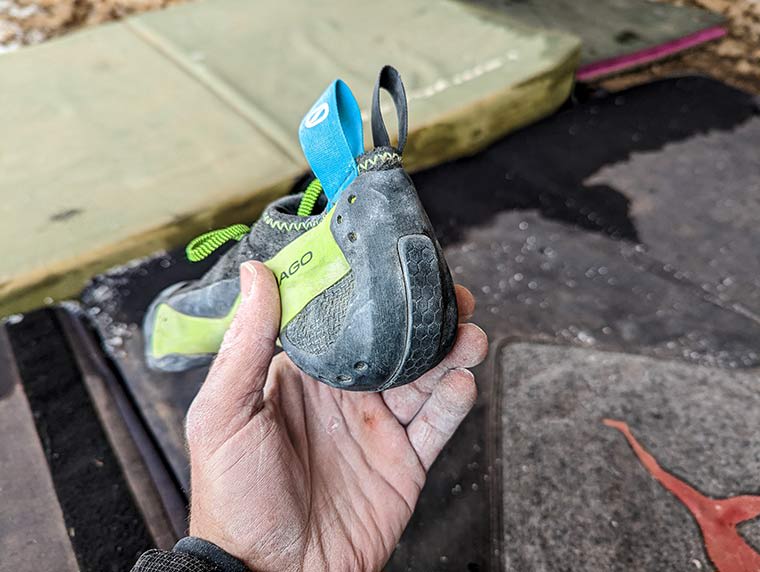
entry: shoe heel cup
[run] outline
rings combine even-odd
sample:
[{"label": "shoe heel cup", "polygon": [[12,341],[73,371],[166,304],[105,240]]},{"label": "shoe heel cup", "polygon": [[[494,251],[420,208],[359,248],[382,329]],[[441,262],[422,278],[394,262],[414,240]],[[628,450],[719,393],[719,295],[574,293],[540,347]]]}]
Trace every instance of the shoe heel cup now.
[{"label": "shoe heel cup", "polygon": [[442,355],[442,341],[450,345],[449,335],[444,330],[445,303],[455,304],[454,292],[443,291],[451,288],[450,282],[442,283],[441,268],[436,249],[432,241],[428,236],[419,234],[401,237],[398,242],[398,248],[405,285],[407,314],[407,325],[404,355],[397,371],[382,389],[399,386],[414,380],[436,365]]}]

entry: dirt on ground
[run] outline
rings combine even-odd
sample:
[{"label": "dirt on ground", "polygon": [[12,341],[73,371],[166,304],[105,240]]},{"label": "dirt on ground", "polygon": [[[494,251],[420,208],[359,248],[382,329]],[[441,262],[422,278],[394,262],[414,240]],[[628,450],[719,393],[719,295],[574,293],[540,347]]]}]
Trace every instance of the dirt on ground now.
[{"label": "dirt on ground", "polygon": [[[604,88],[616,90],[662,77],[692,73],[710,75],[741,89],[760,94],[760,0],[655,0],[674,4],[696,6],[725,15],[729,34],[724,38],[638,70],[626,73],[598,82]],[[13,50],[25,45],[32,45],[79,28],[121,18],[130,14],[162,8],[185,0],[0,0],[0,53]]]},{"label": "dirt on ground", "polygon": [[47,39],[62,35],[78,28],[99,24],[107,21],[119,19],[131,14],[162,8],[183,0],[0,0],[0,53],[14,50],[22,46],[37,44]]}]

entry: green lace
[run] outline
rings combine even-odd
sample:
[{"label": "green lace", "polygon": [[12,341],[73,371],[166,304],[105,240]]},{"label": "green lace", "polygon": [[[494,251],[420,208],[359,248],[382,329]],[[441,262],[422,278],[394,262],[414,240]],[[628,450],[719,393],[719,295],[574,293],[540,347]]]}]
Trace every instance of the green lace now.
[{"label": "green lace", "polygon": [[297,213],[300,216],[310,216],[312,213],[317,200],[323,191],[322,185],[319,180],[315,178],[315,179],[311,181],[305,190],[304,195],[300,201]]},{"label": "green lace", "polygon": [[247,225],[241,224],[235,224],[225,228],[214,230],[203,234],[193,239],[186,247],[186,255],[189,261],[194,262],[199,262],[207,257],[221,246],[231,240],[239,241],[249,233],[251,229]]},{"label": "green lace", "polygon": [[[207,232],[193,239],[186,247],[186,255],[188,260],[192,262],[198,262],[203,260],[224,244],[231,240],[239,241],[250,232],[251,228],[243,224],[235,224],[228,227]],[[319,180],[315,179],[309,183],[299,204],[297,211],[297,216],[310,216],[323,189]]]}]

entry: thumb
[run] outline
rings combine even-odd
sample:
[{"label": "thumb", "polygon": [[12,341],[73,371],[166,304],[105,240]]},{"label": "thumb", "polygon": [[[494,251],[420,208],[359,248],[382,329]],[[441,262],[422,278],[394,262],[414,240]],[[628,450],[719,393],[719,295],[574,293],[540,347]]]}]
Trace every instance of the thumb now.
[{"label": "thumb", "polygon": [[275,349],[275,341],[279,332],[280,308],[278,287],[270,270],[262,263],[249,261],[240,266],[241,301],[233,321],[224,338],[218,355],[196,399],[192,409],[203,408],[206,423],[210,422],[209,415],[213,416],[218,423],[226,424],[238,419],[248,419],[259,410],[263,401],[263,391],[269,368]]}]

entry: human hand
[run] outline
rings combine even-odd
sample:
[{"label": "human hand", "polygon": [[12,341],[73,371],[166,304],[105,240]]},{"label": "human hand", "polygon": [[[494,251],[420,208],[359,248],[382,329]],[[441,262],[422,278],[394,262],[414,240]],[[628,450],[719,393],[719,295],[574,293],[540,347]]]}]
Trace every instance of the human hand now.
[{"label": "human hand", "polygon": [[[191,503],[190,534],[217,544],[256,572],[339,570],[376,572],[387,562],[412,514],[430,466],[476,400],[474,376],[466,368],[480,364],[487,351],[486,333],[473,324],[460,324],[455,345],[443,362],[413,383],[381,393],[358,393],[333,389],[302,373],[283,352],[273,358],[279,325],[279,295],[273,275],[262,263],[248,262],[241,267],[242,302],[209,375],[187,414],[187,433],[191,462]],[[471,316],[475,300],[465,288],[456,286],[460,319]]]}]

